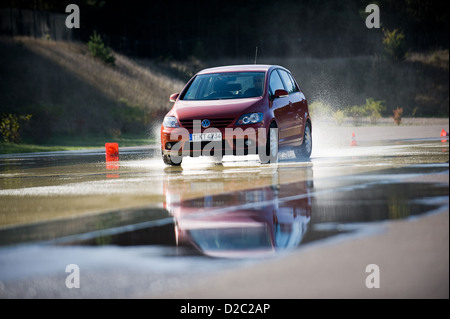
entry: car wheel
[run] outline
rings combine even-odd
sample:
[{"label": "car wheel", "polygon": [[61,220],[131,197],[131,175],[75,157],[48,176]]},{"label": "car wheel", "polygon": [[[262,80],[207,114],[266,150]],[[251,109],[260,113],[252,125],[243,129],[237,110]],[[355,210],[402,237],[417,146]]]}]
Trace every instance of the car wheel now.
[{"label": "car wheel", "polygon": [[267,137],[266,142],[265,152],[261,153],[259,153],[259,156],[261,163],[265,164],[270,163],[276,163],[278,160],[279,145],[278,134],[278,129],[275,123],[272,123],[269,128]]},{"label": "car wheel", "polygon": [[162,154],[163,161],[166,165],[175,166],[180,166],[182,161],[182,157],[177,157],[175,161],[171,158],[171,156],[166,154]]},{"label": "car wheel", "polygon": [[297,159],[309,159],[311,155],[312,151],[312,133],[311,126],[309,122],[306,122],[304,133],[303,141],[302,143],[299,147],[294,149],[295,154]]}]

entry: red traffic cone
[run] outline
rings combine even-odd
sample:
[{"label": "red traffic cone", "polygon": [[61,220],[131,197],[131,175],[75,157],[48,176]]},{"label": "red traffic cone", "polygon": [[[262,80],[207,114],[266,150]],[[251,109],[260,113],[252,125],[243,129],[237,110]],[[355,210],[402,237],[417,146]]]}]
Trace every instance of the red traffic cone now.
[{"label": "red traffic cone", "polygon": [[[442,129],[441,134],[440,136],[443,137],[448,137],[449,135],[449,133],[444,130],[446,129]],[[441,139],[441,142],[445,142],[449,140],[447,139]]]},{"label": "red traffic cone", "polygon": [[117,143],[106,143],[105,146],[106,156],[106,160],[109,161],[114,160],[118,160],[119,156],[119,148]]},{"label": "red traffic cone", "polygon": [[355,138],[355,134],[353,131],[352,135],[352,139],[350,145],[351,146],[357,146],[357,143]]},{"label": "red traffic cone", "polygon": [[117,143],[107,143],[106,142],[105,147],[106,165],[108,170],[113,170],[118,169],[119,153],[119,148]]}]

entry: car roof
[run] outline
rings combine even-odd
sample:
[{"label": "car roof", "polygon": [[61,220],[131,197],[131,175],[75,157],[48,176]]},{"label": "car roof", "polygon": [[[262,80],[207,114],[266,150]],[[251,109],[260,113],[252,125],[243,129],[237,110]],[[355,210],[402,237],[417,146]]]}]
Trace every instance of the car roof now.
[{"label": "car roof", "polygon": [[251,64],[247,64],[249,65],[237,65],[223,66],[204,69],[197,73],[198,74],[218,73],[223,72],[267,72],[269,69],[274,68],[280,68],[284,69],[283,67],[275,65],[252,64]]}]

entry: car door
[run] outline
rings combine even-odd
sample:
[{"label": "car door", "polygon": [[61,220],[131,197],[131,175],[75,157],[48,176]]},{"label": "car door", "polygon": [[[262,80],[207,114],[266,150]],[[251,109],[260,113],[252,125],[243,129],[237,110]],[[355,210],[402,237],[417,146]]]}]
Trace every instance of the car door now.
[{"label": "car door", "polygon": [[279,70],[279,73],[287,90],[289,94],[289,99],[290,111],[291,117],[290,126],[288,130],[289,139],[293,142],[298,142],[303,134],[303,115],[301,114],[302,106],[302,97],[298,88],[291,75],[287,71],[283,70]]},{"label": "car door", "polygon": [[295,92],[292,96],[293,100],[294,109],[296,116],[295,116],[298,122],[298,126],[299,130],[298,134],[300,134],[301,138],[302,142],[303,141],[304,129],[305,129],[308,106],[306,98],[302,91],[300,89],[295,79],[292,74],[288,73],[293,83]]},{"label": "car door", "polygon": [[[278,125],[279,143],[280,145],[285,144],[289,141],[290,137],[289,134],[290,128],[292,124],[292,109],[290,105],[289,97],[287,96],[273,99],[272,104],[274,114]],[[273,70],[270,75],[269,82],[269,92],[271,96],[274,96],[276,90],[280,89],[285,90],[286,89],[277,70]]]}]

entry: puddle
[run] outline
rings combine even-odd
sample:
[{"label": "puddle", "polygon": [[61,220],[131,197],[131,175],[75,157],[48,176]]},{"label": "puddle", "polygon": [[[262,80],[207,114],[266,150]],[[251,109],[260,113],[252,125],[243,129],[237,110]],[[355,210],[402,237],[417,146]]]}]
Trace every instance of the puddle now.
[{"label": "puddle", "polygon": [[[166,247],[163,254],[167,256],[180,256],[193,255],[224,258],[251,258],[271,255],[322,239],[361,230],[372,222],[408,218],[430,212],[443,205],[448,205],[448,185],[425,183],[395,182],[395,175],[412,174],[413,168],[409,171],[392,169],[385,173],[390,180],[380,178],[383,174],[346,177],[323,183],[319,180],[311,180],[209,195],[197,198],[184,200],[179,188],[165,187],[165,199],[164,208],[146,208],[122,210],[101,214],[39,223],[0,231],[0,245],[9,245],[36,242],[52,245],[115,246],[144,246]],[[442,171],[442,167],[428,167],[431,172]],[[188,188],[197,187],[194,182]]]}]

